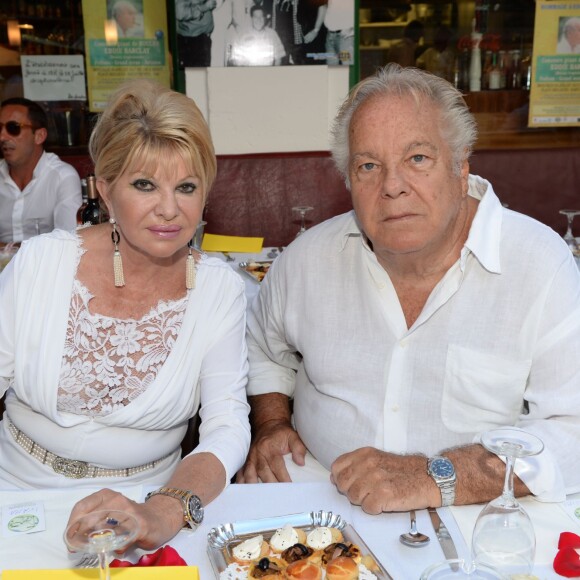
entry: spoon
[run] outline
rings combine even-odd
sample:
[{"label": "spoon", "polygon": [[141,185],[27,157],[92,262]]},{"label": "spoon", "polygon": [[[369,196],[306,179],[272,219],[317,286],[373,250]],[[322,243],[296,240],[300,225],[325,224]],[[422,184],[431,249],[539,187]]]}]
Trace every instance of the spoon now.
[{"label": "spoon", "polygon": [[404,545],[412,547],[419,547],[426,546],[430,542],[430,538],[426,535],[417,531],[416,520],[416,515],[414,510],[410,510],[410,514],[411,526],[409,532],[400,535],[400,540]]}]

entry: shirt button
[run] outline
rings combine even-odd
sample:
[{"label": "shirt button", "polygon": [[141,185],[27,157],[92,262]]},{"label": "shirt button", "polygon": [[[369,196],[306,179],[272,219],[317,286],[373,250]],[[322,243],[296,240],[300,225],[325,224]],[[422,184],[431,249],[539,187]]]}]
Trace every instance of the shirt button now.
[{"label": "shirt button", "polygon": [[398,412],[400,408],[398,404],[396,404],[392,406],[392,411],[396,413],[397,412]]},{"label": "shirt button", "polygon": [[408,345],[408,339],[404,338],[406,339],[402,339],[399,344],[401,348],[406,348]]},{"label": "shirt button", "polygon": [[385,287],[386,286],[385,283],[379,283],[378,285],[379,289],[383,290]]}]

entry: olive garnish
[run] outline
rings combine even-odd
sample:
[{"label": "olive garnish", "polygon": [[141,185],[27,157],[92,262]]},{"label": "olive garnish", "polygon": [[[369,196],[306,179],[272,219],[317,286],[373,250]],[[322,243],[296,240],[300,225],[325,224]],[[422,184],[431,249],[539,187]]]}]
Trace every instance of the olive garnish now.
[{"label": "olive garnish", "polygon": [[269,569],[270,563],[269,559],[267,557],[263,557],[258,563],[258,568],[263,571],[265,571]]}]

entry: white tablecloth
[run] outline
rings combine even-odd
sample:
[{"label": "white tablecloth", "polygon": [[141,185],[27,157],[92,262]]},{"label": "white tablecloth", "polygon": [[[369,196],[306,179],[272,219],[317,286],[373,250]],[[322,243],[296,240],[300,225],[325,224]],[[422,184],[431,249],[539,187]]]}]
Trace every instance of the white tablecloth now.
[{"label": "white tablecloth", "polygon": [[[213,572],[207,550],[207,534],[213,527],[226,523],[281,515],[323,510],[339,514],[350,523],[395,580],[417,579],[424,568],[443,559],[443,554],[435,537],[427,512],[422,510],[417,513],[418,529],[432,537],[431,544],[422,548],[409,548],[399,542],[399,534],[409,529],[409,517],[407,513],[370,516],[353,506],[328,483],[230,485],[214,502],[207,506],[204,522],[196,532],[182,532],[170,542],[190,565],[198,565],[201,579],[212,579]],[[62,539],[65,526],[71,506],[88,492],[55,491],[36,490],[19,492],[0,492],[0,506],[29,501],[43,501],[46,515],[46,530],[33,534],[0,539],[0,569],[61,568],[71,566],[73,559],[67,552]],[[560,505],[539,503],[527,497],[524,501],[535,525],[538,542],[535,574],[542,579],[562,578],[554,573],[550,565],[556,553],[558,537],[561,531],[571,531],[580,534],[580,525],[569,516]],[[463,535],[468,539],[480,506],[467,506],[439,510],[454,539],[460,556],[467,558],[469,551]],[[125,488],[125,493],[134,499],[142,497],[147,490],[140,487]],[[129,558],[136,559],[139,554],[132,553]]]}]

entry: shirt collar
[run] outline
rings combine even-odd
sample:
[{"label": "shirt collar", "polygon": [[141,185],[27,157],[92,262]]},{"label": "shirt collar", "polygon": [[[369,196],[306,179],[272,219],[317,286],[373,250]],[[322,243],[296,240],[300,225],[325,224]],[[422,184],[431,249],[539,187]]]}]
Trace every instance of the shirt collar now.
[{"label": "shirt collar", "polygon": [[487,180],[475,175],[470,175],[468,182],[468,195],[480,201],[470,229],[469,234],[461,254],[460,263],[463,270],[467,256],[470,251],[485,269],[493,273],[501,273],[500,254],[501,233],[503,208],[491,185]]},{"label": "shirt collar", "polygon": [[343,251],[350,240],[353,239],[357,240],[362,239],[363,244],[368,248],[366,244],[366,238],[363,233],[355,213],[352,209],[350,213],[352,219],[346,221],[344,226],[340,235],[341,241],[339,249],[339,253]]}]

